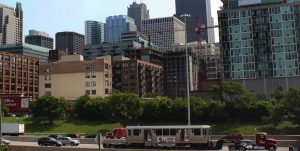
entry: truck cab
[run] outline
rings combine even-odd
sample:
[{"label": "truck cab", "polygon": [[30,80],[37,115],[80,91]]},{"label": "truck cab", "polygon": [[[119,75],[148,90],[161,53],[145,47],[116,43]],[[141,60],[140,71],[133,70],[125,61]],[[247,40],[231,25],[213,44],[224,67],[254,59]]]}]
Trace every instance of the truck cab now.
[{"label": "truck cab", "polygon": [[263,132],[257,132],[256,135],[256,145],[259,146],[264,146],[265,148],[266,149],[272,151],[276,150],[277,148],[277,144],[276,140],[271,138],[267,138],[267,133]]}]

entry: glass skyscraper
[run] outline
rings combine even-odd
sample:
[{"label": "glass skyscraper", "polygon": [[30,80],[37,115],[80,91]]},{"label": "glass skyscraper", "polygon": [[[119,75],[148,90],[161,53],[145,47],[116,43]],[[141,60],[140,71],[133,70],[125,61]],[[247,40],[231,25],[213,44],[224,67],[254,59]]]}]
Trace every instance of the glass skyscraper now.
[{"label": "glass skyscraper", "polygon": [[117,16],[111,16],[106,18],[106,22],[107,38],[107,42],[112,43],[116,43],[121,41],[121,34],[125,32],[132,31],[136,31],[137,29],[134,19],[131,18],[125,15],[119,15]]},{"label": "glass skyscraper", "polygon": [[143,32],[141,31],[142,25],[142,21],[150,18],[149,15],[149,10],[147,10],[147,5],[143,3],[139,4],[138,4],[135,2],[133,2],[128,9],[127,15],[135,20],[135,23],[137,27],[138,31]]},{"label": "glass skyscraper", "polygon": [[87,21],[85,21],[85,43],[86,45],[93,44],[102,44],[100,43],[105,42],[105,38],[106,32],[105,24],[97,21],[93,21],[89,20]]},{"label": "glass skyscraper", "polygon": [[[211,0],[176,0],[176,12],[175,16],[184,22],[184,18],[180,17],[183,14],[188,14],[192,16],[188,18],[187,19],[187,30],[188,28],[187,34],[187,38],[188,42],[200,41],[199,37],[196,32],[195,29],[196,28],[199,22],[202,27],[204,24],[207,28],[214,25],[214,20],[211,14]],[[214,29],[212,28],[209,28],[201,30],[201,39],[204,40],[209,43],[215,43]],[[200,21],[198,22],[197,17]]]}]

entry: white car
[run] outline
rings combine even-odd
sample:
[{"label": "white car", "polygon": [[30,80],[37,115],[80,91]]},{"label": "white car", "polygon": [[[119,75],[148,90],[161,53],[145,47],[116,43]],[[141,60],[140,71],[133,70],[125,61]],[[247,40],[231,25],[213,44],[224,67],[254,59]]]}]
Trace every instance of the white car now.
[{"label": "white car", "polygon": [[9,145],[11,142],[12,141],[2,138],[2,143],[6,145]]},{"label": "white car", "polygon": [[66,145],[77,146],[81,143],[79,142],[81,141],[73,139],[70,137],[61,137],[56,140],[62,141],[61,142],[64,147]]}]

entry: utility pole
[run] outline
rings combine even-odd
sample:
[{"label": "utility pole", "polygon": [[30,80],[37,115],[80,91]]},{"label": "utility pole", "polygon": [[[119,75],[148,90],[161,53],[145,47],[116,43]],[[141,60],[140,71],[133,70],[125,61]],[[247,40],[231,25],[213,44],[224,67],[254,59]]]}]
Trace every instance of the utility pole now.
[{"label": "utility pole", "polygon": [[189,90],[190,92],[189,80],[190,82],[189,77],[189,60],[187,46],[187,29],[186,18],[191,16],[188,14],[182,14],[180,17],[184,18],[185,26],[185,45],[186,61],[186,86],[187,100],[187,104],[188,120],[188,125],[191,125],[190,109],[190,93]]}]

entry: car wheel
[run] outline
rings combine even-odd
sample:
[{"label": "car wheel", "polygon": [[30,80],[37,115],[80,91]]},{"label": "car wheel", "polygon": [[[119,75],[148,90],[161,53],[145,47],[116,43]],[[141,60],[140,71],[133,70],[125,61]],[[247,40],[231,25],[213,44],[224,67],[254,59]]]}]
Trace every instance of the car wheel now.
[{"label": "car wheel", "polygon": [[71,146],[75,146],[75,143],[71,142]]},{"label": "car wheel", "polygon": [[236,148],[234,146],[230,146],[229,149],[229,151],[236,151]]},{"label": "car wheel", "polygon": [[276,151],[275,147],[271,146],[271,148],[270,146],[268,150],[271,151]]},{"label": "car wheel", "polygon": [[246,151],[246,148],[242,147],[241,148],[240,146],[239,151]]}]

